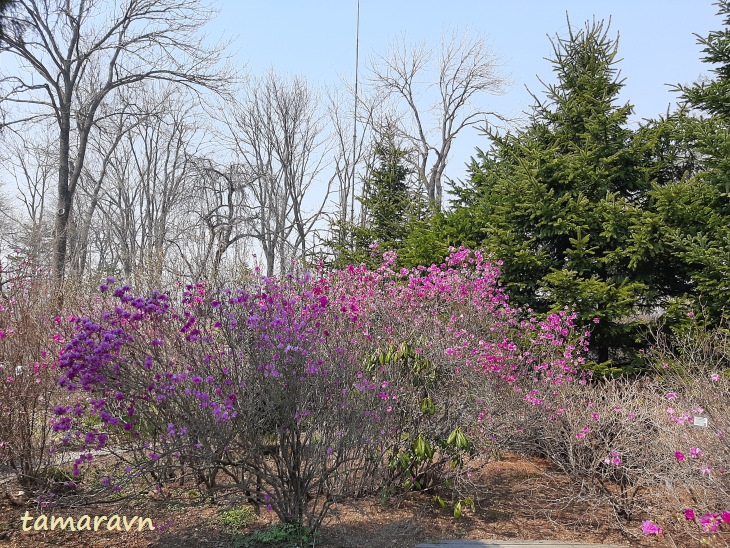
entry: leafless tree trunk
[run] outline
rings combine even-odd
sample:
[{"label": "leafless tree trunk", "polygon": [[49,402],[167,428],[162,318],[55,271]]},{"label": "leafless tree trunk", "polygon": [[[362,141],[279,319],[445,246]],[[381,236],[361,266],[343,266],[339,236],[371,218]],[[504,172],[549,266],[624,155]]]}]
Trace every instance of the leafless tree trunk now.
[{"label": "leafless tree trunk", "polygon": [[[464,128],[485,122],[487,116],[495,114],[484,109],[477,100],[483,95],[501,93],[505,82],[499,73],[497,59],[482,36],[471,36],[465,32],[456,31],[442,37],[441,47],[437,55],[423,44],[415,46],[407,44],[404,39],[399,43],[394,43],[387,55],[376,57],[371,61],[369,83],[384,100],[393,100],[398,111],[391,118],[390,123],[399,129],[400,136],[414,148],[413,167],[424,185],[428,198],[435,208],[440,209],[442,200],[442,181],[453,142]],[[423,104],[423,96],[431,99],[431,105]]]},{"label": "leafless tree trunk", "polygon": [[97,131],[90,134],[86,161],[80,177],[74,211],[72,215],[73,228],[69,240],[68,263],[76,278],[83,277],[87,267],[90,247],[90,234],[95,216],[97,212],[103,185],[113,165],[119,159],[116,155],[117,148],[127,134],[146,118],[155,115],[148,108],[146,112],[136,112],[137,100],[119,99],[110,105],[102,105],[100,112],[101,116],[97,124]]},{"label": "leafless tree trunk", "polygon": [[[339,228],[339,233],[331,233],[332,238],[339,240],[340,245],[344,245],[345,225],[355,223],[354,197],[357,191],[357,179],[364,179],[363,168],[367,169],[367,160],[372,153],[370,145],[372,129],[376,126],[371,117],[373,113],[372,109],[363,109],[366,118],[358,121],[358,131],[354,133],[355,115],[352,108],[353,98],[335,90],[328,93],[328,107],[329,123],[332,131],[333,147],[332,167],[334,180],[337,184],[337,212],[330,216],[330,226]],[[365,104],[361,95],[359,95],[358,102]]]},{"label": "leafless tree trunk", "polygon": [[89,136],[97,122],[100,108],[116,91],[150,80],[164,80],[195,89],[204,88],[222,90],[233,78],[215,68],[220,60],[220,48],[209,49],[202,46],[197,32],[208,21],[211,10],[197,0],[124,0],[117,2],[98,0],[15,0],[8,12],[6,33],[0,53],[14,55],[19,67],[15,75],[0,74],[0,108],[18,115],[2,124],[6,127],[32,122],[49,115],[57,123],[59,148],[57,194],[58,204],[55,220],[53,270],[58,283],[62,282],[67,259],[68,228],[75,195],[84,166]]},{"label": "leafless tree trunk", "polygon": [[[196,114],[185,103],[184,98],[166,88],[160,97],[152,95],[138,97],[138,102],[146,107],[141,110],[150,113],[139,119],[132,127],[124,128],[121,138],[115,138],[112,155],[100,157],[102,175],[94,179],[87,195],[92,202],[96,201],[116,245],[118,262],[126,276],[143,275],[147,283],[161,282],[170,240],[186,235],[187,222],[185,217],[190,208],[188,203],[194,200],[194,178],[191,161],[196,152]],[[90,202],[86,211],[92,210]]]}]

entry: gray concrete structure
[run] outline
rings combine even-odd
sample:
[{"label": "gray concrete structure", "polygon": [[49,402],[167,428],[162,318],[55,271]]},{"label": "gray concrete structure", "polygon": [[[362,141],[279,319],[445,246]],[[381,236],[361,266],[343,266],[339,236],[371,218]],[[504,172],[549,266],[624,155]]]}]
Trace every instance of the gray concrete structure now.
[{"label": "gray concrete structure", "polygon": [[627,548],[627,545],[604,544],[584,543],[580,542],[540,541],[518,540],[446,540],[433,543],[426,543],[418,544],[415,548],[516,548],[520,547],[525,548],[529,547],[538,548],[596,548],[600,547],[607,548]]}]

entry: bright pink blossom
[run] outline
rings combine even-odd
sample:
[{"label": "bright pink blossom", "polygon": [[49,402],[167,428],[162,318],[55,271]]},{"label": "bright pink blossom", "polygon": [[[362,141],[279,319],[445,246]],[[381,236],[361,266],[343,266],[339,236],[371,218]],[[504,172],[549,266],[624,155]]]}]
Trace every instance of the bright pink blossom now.
[{"label": "bright pink blossom", "polygon": [[699,518],[699,521],[702,527],[705,532],[716,533],[719,529],[720,515],[713,513],[709,513]]},{"label": "bright pink blossom", "polygon": [[656,524],[649,520],[644,520],[642,523],[642,530],[645,535],[649,535],[654,534],[658,535],[662,533],[662,529]]}]

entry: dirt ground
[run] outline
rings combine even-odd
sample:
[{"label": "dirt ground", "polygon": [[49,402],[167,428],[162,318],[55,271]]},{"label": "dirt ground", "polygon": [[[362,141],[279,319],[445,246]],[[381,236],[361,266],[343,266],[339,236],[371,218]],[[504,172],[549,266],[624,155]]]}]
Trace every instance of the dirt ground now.
[{"label": "dirt ground", "polygon": [[[374,547],[413,548],[417,543],[447,539],[508,539],[553,540],[619,544],[632,547],[676,546],[681,547],[702,546],[691,538],[674,535],[647,537],[642,534],[640,521],[626,525],[621,529],[607,509],[555,508],[555,491],[544,490],[544,474],[549,471],[548,464],[540,459],[506,455],[503,460],[491,462],[480,469],[473,479],[479,493],[474,510],[466,510],[460,520],[455,520],[449,511],[436,506],[428,495],[413,493],[404,498],[390,499],[366,498],[336,505],[327,517],[314,545],[324,548],[363,548]],[[119,547],[132,548],[232,547],[236,545],[234,534],[225,532],[216,518],[226,507],[224,502],[214,505],[186,504],[175,498],[145,501],[138,506],[119,511],[119,515],[151,517],[155,524],[165,524],[155,531],[67,531],[22,531],[21,517],[26,510],[35,518],[40,513],[37,509],[20,505],[6,496],[0,503],[0,547],[39,547],[62,546],[73,548]],[[85,507],[80,509],[56,508],[49,514],[79,517],[84,514],[95,516],[116,513],[111,507]],[[245,535],[277,522],[274,514],[263,511],[258,519],[239,533]],[[711,545],[730,546],[730,531],[720,534]],[[562,489],[559,477],[554,489]]]}]

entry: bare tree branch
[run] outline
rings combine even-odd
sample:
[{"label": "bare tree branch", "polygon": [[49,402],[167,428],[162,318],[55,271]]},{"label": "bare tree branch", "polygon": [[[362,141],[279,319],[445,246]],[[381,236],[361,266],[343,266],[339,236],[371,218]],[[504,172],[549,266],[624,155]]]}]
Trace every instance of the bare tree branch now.
[{"label": "bare tree branch", "polygon": [[[398,136],[411,144],[413,155],[411,162],[425,189],[429,200],[437,208],[442,207],[442,181],[454,140],[463,129],[484,121],[489,116],[498,116],[479,105],[483,95],[502,93],[506,81],[500,75],[497,59],[483,36],[456,31],[448,35],[444,35],[437,55],[423,44],[412,46],[403,41],[393,43],[387,54],[373,59],[370,64],[370,85],[384,100],[390,100],[403,109],[397,116],[388,116],[390,129],[394,127],[398,130]],[[423,106],[430,100],[430,108]]]},{"label": "bare tree branch", "polygon": [[[307,259],[309,241],[314,226],[322,216],[334,179],[323,181],[321,177],[327,155],[326,144],[323,139],[323,121],[319,111],[319,99],[302,78],[285,79],[271,72],[259,79],[252,79],[246,87],[244,99],[227,122],[230,130],[232,148],[246,176],[244,199],[247,208],[252,211],[250,232],[263,248],[269,276],[273,274],[278,256],[281,270],[287,270],[286,262],[292,251],[302,259]],[[321,200],[312,212],[307,212],[304,203],[305,193],[311,195],[316,183],[322,183]]]}]

